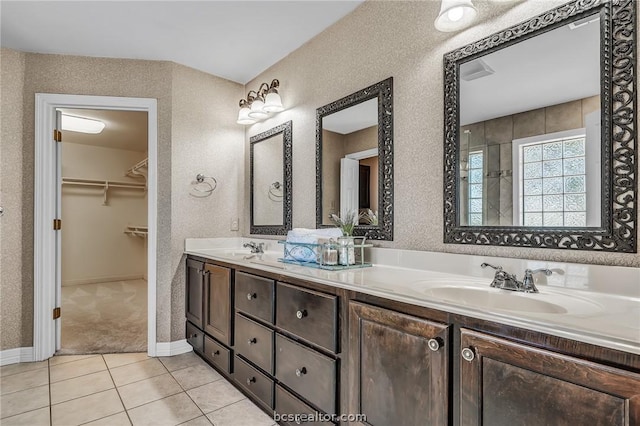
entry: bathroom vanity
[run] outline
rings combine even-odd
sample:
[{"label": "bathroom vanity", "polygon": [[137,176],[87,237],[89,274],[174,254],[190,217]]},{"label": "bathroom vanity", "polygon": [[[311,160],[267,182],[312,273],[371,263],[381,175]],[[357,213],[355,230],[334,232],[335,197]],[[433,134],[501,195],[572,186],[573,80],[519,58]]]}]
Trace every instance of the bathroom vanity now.
[{"label": "bathroom vanity", "polygon": [[[352,419],[351,423],[372,425],[411,424],[454,425],[571,424],[629,425],[640,424],[640,324],[636,315],[640,312],[638,297],[616,297],[569,290],[564,295],[542,285],[540,294],[522,295],[477,286],[478,278],[381,265],[356,271],[334,272],[277,263],[277,252],[255,257],[240,249],[207,249],[187,247],[187,337],[194,350],[268,413],[364,414],[367,420]],[[603,328],[589,333],[570,323],[577,319],[589,324],[597,316]],[[605,322],[627,315],[627,324],[609,325]],[[493,307],[479,296],[486,293],[497,301]],[[448,292],[459,298],[458,302],[447,299]],[[607,327],[612,329],[610,337],[605,336]],[[336,423],[349,423],[336,417]]]}]

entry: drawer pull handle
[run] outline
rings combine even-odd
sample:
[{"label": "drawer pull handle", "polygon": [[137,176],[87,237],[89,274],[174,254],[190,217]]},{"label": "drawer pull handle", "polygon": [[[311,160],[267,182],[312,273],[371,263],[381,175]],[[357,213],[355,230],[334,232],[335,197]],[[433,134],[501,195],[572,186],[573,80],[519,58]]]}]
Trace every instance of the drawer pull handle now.
[{"label": "drawer pull handle", "polygon": [[220,351],[218,350],[214,351],[216,352],[212,352],[212,356],[216,356],[220,355]]},{"label": "drawer pull handle", "polygon": [[301,377],[307,373],[307,371],[305,367],[300,368],[302,369],[296,369],[295,373],[297,377]]},{"label": "drawer pull handle", "polygon": [[246,380],[247,385],[250,386],[251,384],[256,382],[256,381],[255,377],[251,377]]},{"label": "drawer pull handle", "polygon": [[467,347],[462,349],[461,354],[463,359],[469,362],[473,361],[475,357],[475,353],[474,353],[473,349]]},{"label": "drawer pull handle", "polygon": [[194,333],[195,334],[190,334],[189,337],[189,339],[197,338],[198,336],[198,335]]},{"label": "drawer pull handle", "polygon": [[301,319],[307,316],[307,311],[305,310],[298,310],[296,313],[296,317],[299,319]]},{"label": "drawer pull handle", "polygon": [[257,339],[255,338],[250,338],[249,340],[248,338],[248,343],[249,345],[254,344],[258,343],[257,342]]},{"label": "drawer pull handle", "polygon": [[257,298],[257,294],[255,293],[247,293],[247,299],[250,300]]},{"label": "drawer pull handle", "polygon": [[433,338],[428,340],[428,345],[429,349],[435,352],[436,352],[440,349],[442,345],[440,339],[436,338]]}]

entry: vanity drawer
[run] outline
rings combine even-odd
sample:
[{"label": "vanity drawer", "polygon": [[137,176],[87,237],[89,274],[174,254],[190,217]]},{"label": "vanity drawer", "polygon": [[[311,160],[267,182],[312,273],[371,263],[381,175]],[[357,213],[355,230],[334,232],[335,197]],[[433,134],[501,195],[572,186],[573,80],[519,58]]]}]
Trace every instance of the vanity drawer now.
[{"label": "vanity drawer", "polygon": [[236,351],[270,374],[273,374],[273,344],[274,332],[271,330],[239,314],[236,314],[235,331],[235,347]]},{"label": "vanity drawer", "polygon": [[204,348],[204,333],[199,329],[191,323],[187,321],[186,324],[186,336],[187,342],[193,347],[196,352],[202,353]]},{"label": "vanity drawer", "polygon": [[[298,420],[296,423],[296,415],[314,416],[317,411],[287,391],[279,385],[276,385],[275,398],[275,411],[277,414],[287,416],[284,418],[279,419],[279,424],[288,425],[294,425],[301,424],[313,426],[314,425],[332,425],[335,423],[327,422],[312,422],[308,421],[304,422],[298,416]],[[314,417],[306,417],[308,419]]]},{"label": "vanity drawer", "polygon": [[336,410],[336,361],[277,333],[276,335],[276,378],[280,381],[326,413],[335,414]]},{"label": "vanity drawer", "polygon": [[308,341],[334,352],[337,352],[337,343],[338,339],[337,324],[338,310],[337,297],[309,290],[302,289],[278,282],[277,287],[277,298],[276,325]]},{"label": "vanity drawer", "polygon": [[203,356],[212,363],[227,373],[231,373],[231,351],[224,346],[208,336],[204,335],[204,351]]},{"label": "vanity drawer", "polygon": [[274,318],[274,289],[275,285],[273,280],[260,277],[240,272],[236,272],[235,279],[235,307],[237,311],[241,311],[249,315],[273,324]]},{"label": "vanity drawer", "polygon": [[241,387],[252,394],[266,404],[269,408],[273,409],[274,381],[256,369],[236,355],[235,360],[235,368],[234,379]]}]

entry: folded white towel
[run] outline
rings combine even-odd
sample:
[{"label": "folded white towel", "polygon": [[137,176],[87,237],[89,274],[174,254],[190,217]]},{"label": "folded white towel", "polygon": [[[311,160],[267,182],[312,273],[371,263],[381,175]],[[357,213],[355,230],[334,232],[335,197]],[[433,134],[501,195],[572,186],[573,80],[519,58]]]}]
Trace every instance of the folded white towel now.
[{"label": "folded white towel", "polygon": [[[342,236],[342,231],[338,228],[309,229],[303,228],[295,228],[288,232],[286,240],[289,243],[297,243],[302,245],[293,244],[285,244],[285,259],[289,260],[293,260],[301,262],[318,262],[319,247],[313,245],[319,244],[319,240],[325,240]],[[309,244],[307,246],[301,244]]]}]

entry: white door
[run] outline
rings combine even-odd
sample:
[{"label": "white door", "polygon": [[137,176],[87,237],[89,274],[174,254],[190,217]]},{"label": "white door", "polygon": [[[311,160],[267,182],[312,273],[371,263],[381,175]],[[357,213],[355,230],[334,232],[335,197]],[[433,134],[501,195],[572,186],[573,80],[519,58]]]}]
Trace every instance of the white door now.
[{"label": "white door", "polygon": [[340,188],[340,214],[343,219],[347,213],[358,209],[359,205],[359,162],[360,161],[348,158],[342,158],[341,161]]},{"label": "white door", "polygon": [[[58,141],[55,145],[56,167],[56,210],[55,217],[62,220],[62,143]],[[62,246],[61,241],[62,229],[56,232],[55,240],[56,248],[56,278],[55,307],[61,307],[62,298],[61,295],[61,284]],[[56,346],[56,351],[61,349],[61,318],[55,319],[55,326],[56,334],[55,338]],[[56,109],[55,128],[62,133],[62,115],[60,111]]]}]

